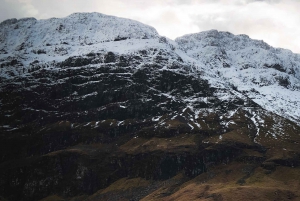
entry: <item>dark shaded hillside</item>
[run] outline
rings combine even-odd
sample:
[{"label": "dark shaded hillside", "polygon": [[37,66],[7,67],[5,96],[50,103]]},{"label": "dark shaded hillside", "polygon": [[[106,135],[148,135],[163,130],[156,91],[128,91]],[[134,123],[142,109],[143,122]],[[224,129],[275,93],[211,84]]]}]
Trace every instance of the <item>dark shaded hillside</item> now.
[{"label": "dark shaded hillside", "polygon": [[[237,161],[253,164],[265,164],[266,169],[274,169],[276,165],[293,166],[299,165],[299,148],[288,144],[299,138],[296,133],[283,141],[290,150],[289,156],[276,158],[280,152],[271,152],[269,145],[255,142],[257,128],[252,118],[258,113],[264,118],[272,118],[264,121],[278,121],[276,115],[268,113],[249,100],[238,98],[230,92],[210,87],[206,81],[181,71],[163,70],[159,67],[159,63],[137,69],[128,66],[120,67],[117,59],[112,63],[92,67],[84,65],[75,69],[67,66],[68,59],[62,69],[40,69],[27,76],[6,84],[2,84],[1,97],[1,111],[4,124],[10,123],[10,128],[2,127],[1,142],[1,195],[10,200],[37,200],[50,195],[59,195],[65,197],[94,194],[97,190],[108,187],[114,182],[123,178],[140,178],[155,182],[146,192],[148,194],[162,187],[163,183],[180,173],[185,177],[180,182],[186,181],[208,171],[212,167]],[[291,129],[291,133],[298,132],[298,126],[285,120],[280,121],[287,121],[281,129]],[[231,95],[231,100],[220,100],[216,94]],[[139,195],[139,190],[131,195]],[[138,62],[133,59],[127,62]],[[103,194],[99,198],[106,199]],[[271,130],[265,126],[266,131]],[[247,150],[252,150],[249,154]]]}]

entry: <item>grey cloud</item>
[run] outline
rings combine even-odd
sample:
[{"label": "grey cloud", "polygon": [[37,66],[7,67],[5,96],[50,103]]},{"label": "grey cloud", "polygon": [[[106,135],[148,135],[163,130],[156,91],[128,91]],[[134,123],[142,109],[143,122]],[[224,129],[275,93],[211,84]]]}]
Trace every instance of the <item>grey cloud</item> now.
[{"label": "grey cloud", "polygon": [[247,3],[263,2],[269,3],[273,4],[271,3],[278,3],[282,1],[283,0],[247,0]]},{"label": "grey cloud", "polygon": [[1,0],[0,3],[1,4],[0,11],[0,20],[1,22],[7,19],[14,18],[19,18],[24,17],[24,12],[23,14],[21,9],[20,11],[20,7],[19,3],[18,3],[14,1],[9,1]]},{"label": "grey cloud", "polygon": [[166,24],[175,24],[179,22],[180,22],[180,20],[176,13],[172,11],[167,11],[163,13],[159,16],[159,18],[164,20],[162,21]]},{"label": "grey cloud", "polygon": [[282,1],[269,1],[265,4],[255,4],[255,2],[250,3],[243,6],[237,4],[226,6],[216,12],[213,9],[202,13],[191,15],[190,19],[193,19],[193,23],[202,31],[213,29],[217,29],[223,31],[228,31],[237,34],[246,34],[253,38],[263,40],[273,46],[291,49],[293,51],[300,52],[300,49],[294,41],[300,41],[300,29],[298,25],[300,22],[300,16],[296,8],[300,6],[300,2],[292,0]]},{"label": "grey cloud", "polygon": [[205,3],[209,3],[209,4],[213,3],[217,3],[221,1],[222,0],[171,0],[172,3],[178,5],[192,5]]}]

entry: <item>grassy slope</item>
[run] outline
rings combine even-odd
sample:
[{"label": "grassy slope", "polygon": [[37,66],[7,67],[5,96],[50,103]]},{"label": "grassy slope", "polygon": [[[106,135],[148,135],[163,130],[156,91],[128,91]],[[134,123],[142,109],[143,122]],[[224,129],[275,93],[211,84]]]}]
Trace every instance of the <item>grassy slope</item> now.
[{"label": "grassy slope", "polygon": [[[78,145],[60,151],[49,153],[48,156],[54,156],[63,152],[74,152],[92,157],[97,151],[110,150],[118,154],[123,153],[134,156],[135,154],[160,152],[163,153],[190,153],[202,146],[206,150],[217,150],[221,147],[237,147],[241,150],[241,154],[233,160],[226,162],[207,164],[207,171],[194,178],[189,178],[184,176],[183,172],[178,172],[177,176],[167,180],[147,180],[144,178],[122,178],[114,182],[109,186],[98,191],[92,195],[84,195],[71,198],[62,197],[55,195],[45,198],[41,201],[53,200],[66,201],[86,200],[90,201],[99,200],[160,200],[164,201],[171,200],[277,200],[300,200],[300,167],[293,163],[298,161],[300,150],[299,144],[300,140],[298,126],[282,118],[275,115],[264,115],[264,127],[261,126],[257,135],[257,129],[246,115],[242,110],[227,120],[234,122],[229,125],[229,131],[221,134],[222,138],[217,132],[200,132],[211,129],[215,131],[219,129],[217,121],[213,122],[207,121],[198,121],[205,125],[201,125],[202,129],[193,133],[183,133],[177,134],[171,137],[159,137],[140,136],[128,139],[121,140],[118,147],[112,147],[108,144],[95,143]],[[253,140],[255,136],[260,146],[264,147],[263,152]],[[217,124],[212,127],[212,123]],[[179,125],[171,124],[175,127]],[[274,125],[280,125],[275,128]],[[276,134],[276,138],[272,137]]]},{"label": "grassy slope", "polygon": [[165,192],[162,188],[144,198],[143,201],[156,200],[162,200],[166,201],[171,200],[230,200],[234,201],[239,200],[300,200],[300,191],[299,193],[300,182],[298,178],[300,178],[300,168],[278,167],[273,171],[269,171],[264,169],[259,166],[251,164],[233,163],[229,165],[220,165],[212,168],[207,172],[181,185],[176,192],[168,196],[163,196]]}]

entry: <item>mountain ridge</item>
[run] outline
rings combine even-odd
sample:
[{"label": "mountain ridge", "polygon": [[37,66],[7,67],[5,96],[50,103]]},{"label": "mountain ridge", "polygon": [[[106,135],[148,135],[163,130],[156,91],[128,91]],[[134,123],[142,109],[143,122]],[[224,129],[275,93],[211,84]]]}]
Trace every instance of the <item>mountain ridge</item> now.
[{"label": "mountain ridge", "polygon": [[[234,35],[228,32],[221,32],[214,30],[186,35],[178,38],[173,41],[159,35],[155,29],[139,22],[97,13],[76,13],[64,18],[53,18],[46,20],[37,20],[30,18],[4,21],[2,26],[7,26],[1,29],[1,36],[9,36],[8,38],[2,37],[2,42],[0,46],[2,65],[4,60],[15,60],[7,57],[25,57],[19,61],[27,66],[36,61],[47,63],[54,61],[61,62],[69,57],[82,55],[101,50],[124,53],[137,51],[145,46],[162,47],[166,48],[168,52],[173,52],[187,64],[193,67],[190,71],[205,72],[206,80],[211,80],[211,84],[219,83],[223,87],[234,86],[241,91],[246,91],[247,96],[254,98],[256,103],[297,123],[300,117],[300,111],[293,108],[300,108],[298,100],[300,96],[299,90],[300,86],[300,55],[287,50],[274,48],[262,41],[250,39],[247,35]],[[38,26],[35,28],[15,28],[23,24],[29,24],[25,26]],[[82,18],[89,22],[87,25],[82,25]],[[282,91],[285,95],[280,95],[275,91]],[[2,71],[1,76],[9,76]],[[8,51],[12,55],[2,54]],[[14,24],[7,25],[8,21]],[[294,96],[285,96],[290,93]],[[44,30],[39,32],[35,29]]]}]

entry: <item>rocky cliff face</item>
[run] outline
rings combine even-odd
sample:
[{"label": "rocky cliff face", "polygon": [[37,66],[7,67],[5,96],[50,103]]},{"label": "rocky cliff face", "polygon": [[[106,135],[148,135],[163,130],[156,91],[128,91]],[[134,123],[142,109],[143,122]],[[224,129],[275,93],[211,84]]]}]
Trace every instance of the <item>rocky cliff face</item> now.
[{"label": "rocky cliff face", "polygon": [[[159,35],[153,28],[135,21],[94,13],[77,13],[61,19],[37,20],[33,19],[7,20],[0,24],[0,64],[0,116],[1,120],[0,149],[0,195],[9,200],[96,200],[185,199],[181,188],[191,191],[198,188],[204,193],[195,197],[214,200],[229,199],[226,190],[217,192],[212,187],[215,181],[238,189],[245,185],[251,191],[259,184],[264,186],[271,178],[274,184],[267,190],[261,189],[261,195],[273,199],[297,199],[300,194],[296,189],[288,189],[288,182],[297,182],[292,178],[299,173],[300,142],[299,131],[299,74],[300,56],[287,50],[273,48],[261,41],[255,41],[244,35],[235,36],[231,34],[214,30],[181,37],[173,41]],[[276,175],[282,173],[293,168],[293,176],[286,176],[287,180],[278,179]],[[223,173],[227,175],[227,183],[219,180]],[[265,180],[257,181],[258,175],[264,175]],[[278,192],[271,196],[269,190]]]},{"label": "rocky cliff face", "polygon": [[235,87],[265,109],[269,110],[296,122],[299,122],[299,110],[294,108],[299,108],[299,89],[300,85],[299,80],[300,74],[299,69],[300,55],[284,49],[277,49],[270,46],[263,41],[253,40],[245,35],[236,35],[226,32],[219,32],[215,30],[188,35],[175,39],[181,50],[185,51],[187,55],[195,60],[195,70],[204,71],[211,84],[214,85],[218,83],[222,87],[230,85]]}]

